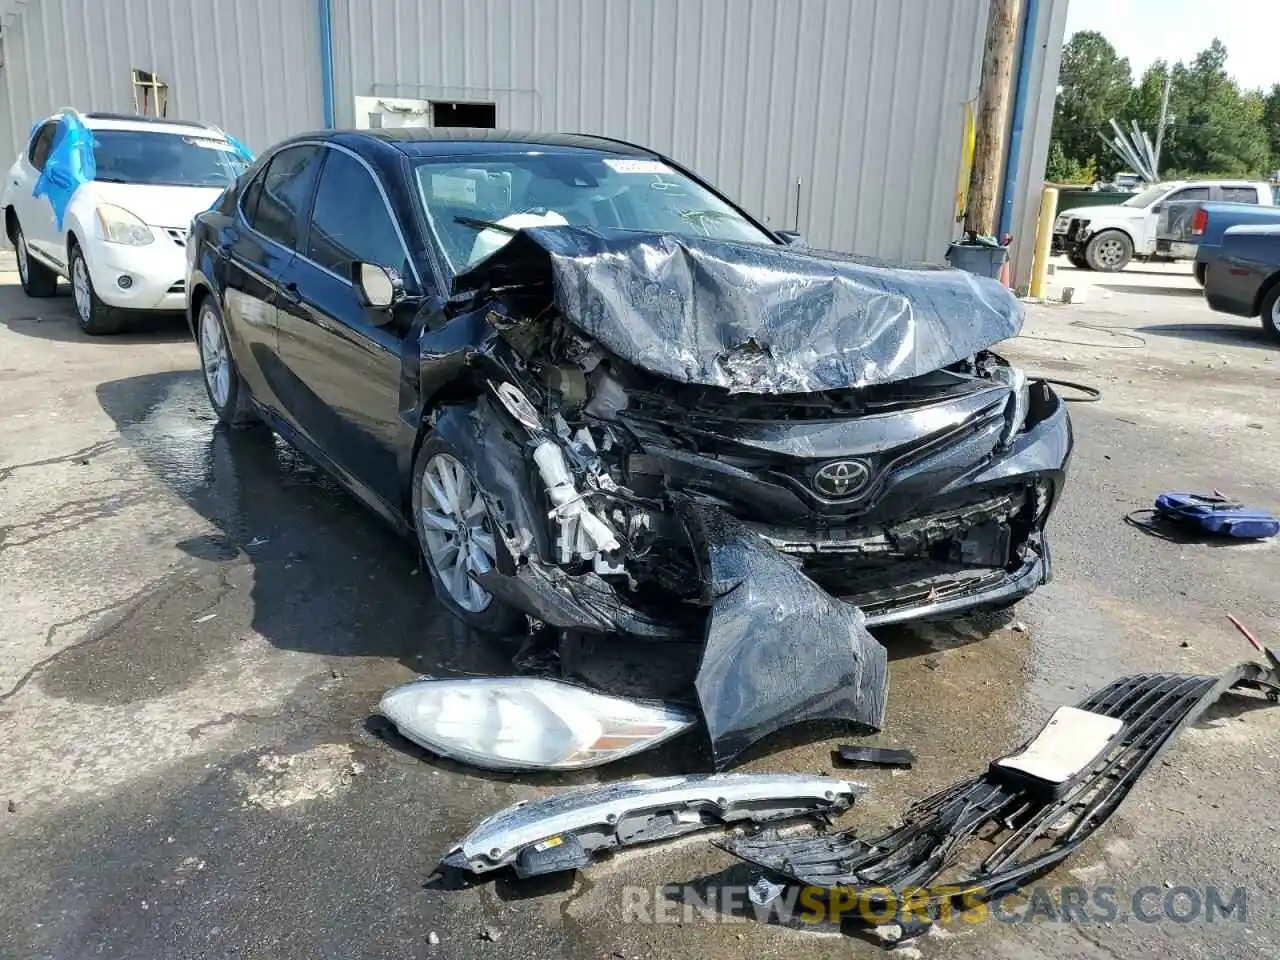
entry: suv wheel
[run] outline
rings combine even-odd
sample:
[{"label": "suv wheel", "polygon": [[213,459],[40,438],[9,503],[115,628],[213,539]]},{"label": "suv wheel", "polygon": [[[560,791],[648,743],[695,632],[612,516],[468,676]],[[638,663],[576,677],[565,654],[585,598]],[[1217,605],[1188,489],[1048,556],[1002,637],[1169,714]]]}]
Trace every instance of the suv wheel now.
[{"label": "suv wheel", "polygon": [[72,244],[69,258],[69,270],[78,322],[82,331],[91,336],[118,333],[122,324],[121,312],[104,303],[95,292],[87,263],[78,244]]},{"label": "suv wheel", "polygon": [[1083,255],[1073,252],[1068,254],[1068,260],[1076,269],[1090,269],[1088,262]]},{"label": "suv wheel", "polygon": [[224,325],[212,297],[205,297],[198,314],[197,338],[204,383],[212,408],[221,421],[232,426],[242,426],[260,421],[237,369],[228,344]]},{"label": "suv wheel", "polygon": [[1086,248],[1085,255],[1088,266],[1096,271],[1111,272],[1122,270],[1131,260],[1133,253],[1133,244],[1129,237],[1119,230],[1105,230],[1090,239]]},{"label": "suv wheel", "polygon": [[1274,339],[1280,341],[1280,282],[1272,286],[1262,300],[1260,306],[1260,316],[1264,330]]},{"label": "suv wheel", "polygon": [[54,296],[57,291],[58,274],[29,256],[25,238],[20,226],[15,221],[12,238],[15,248],[19,275],[22,288],[27,296],[35,298],[45,298]]},{"label": "suv wheel", "polygon": [[441,438],[431,437],[423,444],[415,461],[413,485],[413,522],[422,553],[439,601],[472,629],[489,634],[513,634],[522,628],[525,617],[519,610],[483,589],[471,576],[495,568],[509,572],[513,566],[477,483],[455,450]]}]

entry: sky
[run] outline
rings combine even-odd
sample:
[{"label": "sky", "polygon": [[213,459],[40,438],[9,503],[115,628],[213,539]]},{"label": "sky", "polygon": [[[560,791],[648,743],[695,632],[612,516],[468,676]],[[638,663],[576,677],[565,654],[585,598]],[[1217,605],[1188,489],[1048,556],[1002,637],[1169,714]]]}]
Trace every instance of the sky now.
[{"label": "sky", "polygon": [[1181,60],[1188,62],[1201,50],[1207,47],[1216,35],[1228,50],[1227,69],[1243,88],[1269,88],[1280,81],[1280,0],[1068,0],[1066,37],[1080,30],[1094,30],[1103,34],[1123,57],[1129,58],[1135,82],[1155,59],[1163,58],[1171,63]]}]

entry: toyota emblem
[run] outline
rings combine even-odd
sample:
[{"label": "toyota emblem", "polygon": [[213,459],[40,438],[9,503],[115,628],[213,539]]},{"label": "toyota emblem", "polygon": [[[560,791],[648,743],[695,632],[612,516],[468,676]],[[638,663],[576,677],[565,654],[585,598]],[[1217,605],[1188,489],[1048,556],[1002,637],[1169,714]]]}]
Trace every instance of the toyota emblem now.
[{"label": "toyota emblem", "polygon": [[829,499],[847,499],[853,497],[865,488],[872,473],[866,462],[859,460],[840,460],[828,463],[819,468],[814,474],[813,485],[818,494]]}]

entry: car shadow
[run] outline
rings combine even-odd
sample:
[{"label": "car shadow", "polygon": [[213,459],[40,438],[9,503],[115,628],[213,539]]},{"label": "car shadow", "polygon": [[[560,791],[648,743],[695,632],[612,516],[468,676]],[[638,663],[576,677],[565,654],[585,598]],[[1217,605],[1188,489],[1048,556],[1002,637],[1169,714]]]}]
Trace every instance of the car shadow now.
[{"label": "car shadow", "polygon": [[251,627],[278,648],[331,656],[394,658],[416,672],[441,676],[510,673],[513,644],[502,640],[488,641],[470,631],[436,602],[428,575],[419,568],[416,546],[393,531],[307,459],[264,427],[230,431],[213,417],[198,371],[172,371],[101,383],[96,390],[100,405],[116,424],[123,442],[164,485],[219,531],[216,535],[187,538],[175,546],[190,556],[221,564],[224,570],[247,562],[251,567]]},{"label": "car shadow", "polygon": [[1154,324],[1133,328],[1137,332],[1159,335],[1198,342],[1231,346],[1245,346],[1274,352],[1280,344],[1265,331],[1258,320],[1247,320],[1242,318],[1240,322],[1185,324]]},{"label": "car shadow", "polygon": [[1140,295],[1161,295],[1194,298],[1202,297],[1202,290],[1198,287],[1194,288],[1165,286],[1116,283],[1097,283],[1093,285],[1099,289],[1117,293]]},{"label": "car shadow", "polygon": [[59,296],[51,298],[28,298],[16,284],[0,286],[0,324],[15,334],[55,342],[92,342],[106,347],[153,343],[178,342],[191,338],[182,312],[131,311],[121,334],[89,338],[78,326],[69,286],[59,285]]}]

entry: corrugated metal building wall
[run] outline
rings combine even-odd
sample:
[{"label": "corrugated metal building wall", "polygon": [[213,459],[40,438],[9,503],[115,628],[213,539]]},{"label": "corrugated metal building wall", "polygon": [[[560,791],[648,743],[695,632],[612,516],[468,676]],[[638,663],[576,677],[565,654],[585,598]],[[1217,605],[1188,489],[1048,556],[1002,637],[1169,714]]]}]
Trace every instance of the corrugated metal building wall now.
[{"label": "corrugated metal building wall", "polygon": [[[651,145],[693,168],[777,228],[798,228],[816,245],[894,258],[939,260],[955,231],[954,212],[966,102],[976,98],[988,0],[332,0],[335,116],[338,126],[354,125],[356,95],[496,102],[499,126],[598,133]],[[291,133],[323,126],[317,0],[27,0],[4,30],[0,99],[8,114],[0,129],[0,157],[12,156],[34,120],[70,103],[81,109],[133,110],[129,68],[152,69],[169,83],[170,115],[215,121],[258,150]],[[1042,0],[1042,26],[1056,25],[1031,101],[1051,109],[1065,0]],[[1048,142],[1048,121],[1041,115],[1029,129],[1021,166],[1041,171]],[[1015,223],[1026,224],[1026,203],[1019,203]],[[1038,176],[1021,182],[1038,197]]]},{"label": "corrugated metal building wall", "polygon": [[322,126],[318,25],[315,0],[27,0],[3,23],[3,65],[0,69],[0,163],[6,170],[34,122],[68,105],[84,111],[135,112],[131,68],[153,71],[169,84],[169,116],[214,122],[258,149],[295,132]]},{"label": "corrugated metal building wall", "polygon": [[940,259],[952,232],[966,101],[976,97],[988,0],[535,0],[334,0],[337,123],[354,124],[353,96],[374,94],[427,99],[492,100],[498,104],[498,125],[605,134],[649,145],[691,167],[775,227],[795,228],[799,177],[798,227],[816,245],[889,257]]}]

